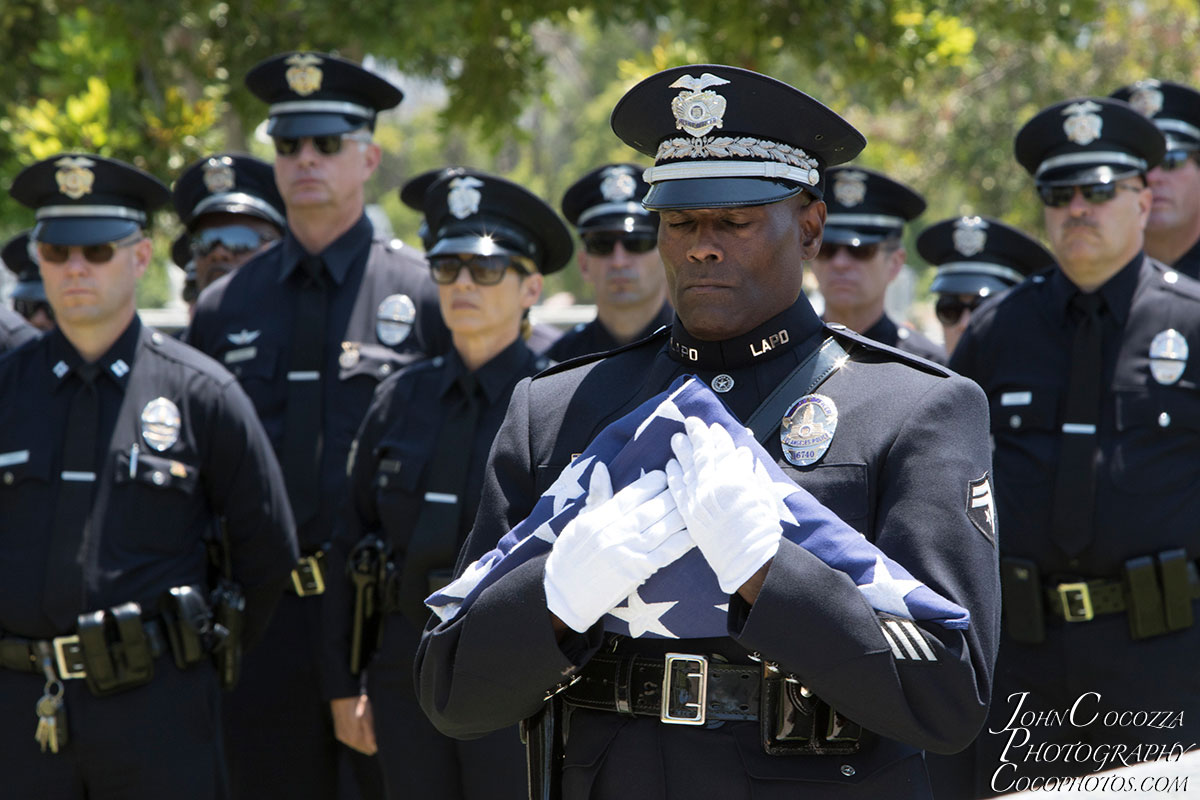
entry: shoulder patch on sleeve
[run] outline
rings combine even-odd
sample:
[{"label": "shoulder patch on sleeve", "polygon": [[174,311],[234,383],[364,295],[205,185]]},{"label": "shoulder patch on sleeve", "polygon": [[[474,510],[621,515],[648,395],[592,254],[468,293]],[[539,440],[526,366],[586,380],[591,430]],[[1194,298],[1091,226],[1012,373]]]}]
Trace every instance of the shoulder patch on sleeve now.
[{"label": "shoulder patch on sleeve", "polygon": [[981,478],[969,482],[968,491],[968,499],[966,511],[968,518],[977,529],[983,534],[985,538],[995,546],[996,542],[996,511],[994,498],[988,473],[985,473]]}]

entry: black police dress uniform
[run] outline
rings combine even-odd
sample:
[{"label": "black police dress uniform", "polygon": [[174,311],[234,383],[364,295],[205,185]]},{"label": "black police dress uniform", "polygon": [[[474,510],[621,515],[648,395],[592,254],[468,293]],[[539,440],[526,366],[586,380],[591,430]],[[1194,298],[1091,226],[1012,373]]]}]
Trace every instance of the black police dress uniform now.
[{"label": "black police dress uniform", "polygon": [[4,307],[0,307],[0,355],[14,349],[38,336],[38,331],[22,317],[14,311]]},{"label": "black police dress uniform", "polygon": [[[380,534],[390,550],[396,578],[400,577],[425,497],[432,462],[448,408],[463,400],[460,379],[469,373],[453,349],[448,354],[413,364],[381,384],[360,429],[350,463],[350,501],[337,549],[345,552],[367,534]],[[368,665],[368,693],[371,699],[381,765],[390,797],[483,798],[526,798],[524,750],[513,727],[466,743],[440,735],[419,708],[413,688],[412,667],[422,627],[394,608],[385,617],[380,649]],[[461,453],[465,500],[453,554],[465,540],[478,505],[488,453],[516,383],[549,365],[519,338],[472,374],[478,386],[479,413],[469,452]],[[340,696],[354,696],[358,685],[346,669],[353,598],[345,594],[346,582],[337,574],[331,580],[326,655],[333,660],[328,672],[340,675]]]},{"label": "black police dress uniform", "polygon": [[[621,345],[598,318],[590,322],[577,325],[565,334],[546,351],[547,356],[557,361],[563,361],[582,356],[602,353],[615,349]],[[664,301],[663,305],[657,314],[631,341],[636,341],[647,337],[662,327],[670,325],[674,317],[674,312],[669,303]]]},{"label": "black police dress uniform", "polygon": [[[1043,587],[1093,579],[1120,581],[1126,560],[1183,547],[1190,561],[1200,553],[1196,522],[1200,515],[1200,366],[1191,358],[1176,383],[1164,385],[1152,376],[1151,344],[1158,333],[1173,328],[1189,343],[1200,341],[1200,284],[1140,254],[1098,290],[1108,308],[1103,319],[1103,394],[1098,427],[1094,507],[1078,510],[1091,520],[1091,541],[1073,560],[1055,544],[1051,522],[1055,481],[1075,324],[1067,308],[1076,287],[1057,269],[1041,273],[975,313],[950,365],[983,386],[991,404],[997,510],[1002,523],[1001,556],[1031,560],[1040,570]],[[1031,746],[1039,742],[1087,742],[1092,744],[1191,743],[1200,729],[1200,679],[1191,661],[1200,646],[1200,630],[1197,626],[1131,642],[1128,613],[1099,613],[1090,621],[1065,622],[1055,591],[1045,597],[1046,641],[1036,645],[1015,640],[1006,626],[997,667],[993,706],[987,727],[1004,733],[980,735],[976,765],[978,792],[989,793],[991,777],[1000,765],[1000,749],[1013,733],[1004,730],[1019,702],[1013,693],[1029,693],[1020,706],[1029,711],[1069,709],[1084,694],[1080,720],[1112,710],[1183,711],[1186,727],[1048,725],[1031,729]],[[1020,775],[1084,773],[1099,768],[1095,763],[1068,763],[1061,759],[1000,772],[996,789],[1004,790]],[[1010,758],[1022,759],[1029,748],[1018,748]]]},{"label": "black police dress uniform", "polygon": [[[209,565],[205,546],[222,518],[228,527],[234,578],[245,589],[247,638],[260,637],[297,555],[292,519],[280,470],[251,404],[233,378],[210,358],[142,325],[137,317],[96,364],[99,402],[94,504],[78,543],[54,542],[50,533],[64,482],[60,476],[67,415],[84,360],[58,330],[0,361],[0,660],[0,760],[6,797],[210,798],[224,794],[218,677],[208,660],[181,672],[169,654],[155,658],[152,682],[109,697],[93,697],[82,679],[64,681],[69,743],[58,755],[42,754],[33,738],[34,708],[46,679],[16,638],[42,640],[71,633],[43,611],[43,593],[75,594],[78,613],[137,601],[145,618],[154,618],[161,596],[173,586],[205,586]],[[177,441],[160,452],[144,439],[143,409],[160,397],[178,408]],[[63,545],[79,548],[83,582],[75,586],[46,567]]]},{"label": "black police dress uniform", "polygon": [[[441,731],[466,738],[530,716],[542,706],[544,697],[603,649],[660,656],[667,651],[718,655],[743,665],[756,650],[797,676],[818,696],[872,732],[855,755],[779,757],[763,753],[758,722],[726,722],[695,729],[607,712],[574,710],[570,717],[563,782],[565,800],[680,797],[763,798],[929,797],[921,748],[956,751],[971,740],[983,719],[989,696],[999,614],[994,545],[967,516],[970,485],[990,472],[984,398],[969,381],[837,327],[835,335],[852,351],[851,360],[819,388],[839,406],[839,426],[822,461],[801,470],[784,461],[777,436],[765,444],[787,475],[930,586],[971,612],[971,627],[962,633],[921,627],[934,661],[895,661],[873,610],[847,578],[793,543],[782,542],[754,607],[731,595],[728,637],[702,640],[631,640],[603,635],[599,627],[556,643],[543,586],[544,558],[532,559],[499,579],[456,619],[427,627],[416,661],[421,706]],[[830,332],[802,295],[792,307],[743,336],[720,342],[697,341],[676,321],[673,329],[600,359],[553,369],[517,387],[491,456],[478,518],[460,560],[459,570],[489,550],[530,512],[539,496],[602,429],[685,374],[694,373],[708,383],[727,375],[734,385],[721,397],[743,421]]]},{"label": "black police dress uniform", "polygon": [[933,342],[922,334],[910,328],[897,325],[891,318],[885,314],[862,335],[887,345],[908,352],[939,364],[945,364],[947,360],[944,348]]},{"label": "black police dress uniform", "polygon": [[1200,239],[1192,247],[1176,260],[1172,266],[1176,271],[1193,279],[1200,279]]},{"label": "black police dress uniform", "polygon": [[[449,342],[426,265],[418,256],[395,241],[378,238],[365,215],[321,254],[327,273],[327,321],[323,365],[322,426],[307,434],[322,445],[320,472],[321,494],[315,515],[296,524],[302,554],[313,554],[328,546],[336,513],[344,496],[345,466],[351,442],[379,381],[420,355],[444,351]],[[286,594],[261,647],[247,659],[242,681],[227,701],[234,785],[246,791],[283,792],[290,786],[307,797],[333,793],[337,748],[319,678],[320,599]],[[288,393],[287,374],[294,344],[302,247],[289,230],[285,238],[203,291],[185,340],[227,365],[249,395],[277,453],[283,454]],[[416,321],[407,337],[395,344],[389,322],[378,319],[381,303],[397,294],[407,296],[416,308]]]}]

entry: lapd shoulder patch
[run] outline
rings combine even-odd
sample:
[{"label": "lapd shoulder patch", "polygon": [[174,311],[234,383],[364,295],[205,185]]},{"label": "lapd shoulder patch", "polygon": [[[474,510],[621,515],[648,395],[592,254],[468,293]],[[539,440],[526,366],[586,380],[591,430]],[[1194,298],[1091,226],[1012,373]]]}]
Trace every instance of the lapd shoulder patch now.
[{"label": "lapd shoulder patch", "polygon": [[996,541],[996,512],[993,494],[988,474],[986,472],[982,477],[969,483],[968,501],[966,511],[968,517],[972,523],[984,536],[988,541],[995,545]]}]

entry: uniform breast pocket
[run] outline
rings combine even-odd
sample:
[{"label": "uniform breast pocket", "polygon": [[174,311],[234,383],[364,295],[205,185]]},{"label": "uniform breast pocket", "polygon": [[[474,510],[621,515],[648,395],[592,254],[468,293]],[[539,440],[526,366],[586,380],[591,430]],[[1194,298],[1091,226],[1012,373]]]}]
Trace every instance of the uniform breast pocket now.
[{"label": "uniform breast pocket", "polygon": [[[223,353],[220,359],[224,365],[236,378],[253,403],[274,441],[281,434],[281,430],[272,430],[272,422],[281,427],[281,418],[287,391],[280,372],[282,367],[279,349],[266,344],[255,344],[234,348]],[[276,424],[276,417],[281,417]]]},{"label": "uniform breast pocket", "polygon": [[0,528],[0,543],[8,536],[27,537],[30,532],[45,529],[52,517],[52,511],[48,510],[52,503],[51,490],[51,456],[49,448],[19,447],[0,445],[0,516],[4,523]]},{"label": "uniform breast pocket", "polygon": [[789,478],[805,489],[846,523],[858,531],[867,534],[870,523],[869,515],[870,503],[866,465],[859,463],[843,463],[839,464],[821,464],[805,469],[798,469],[786,464],[780,465]]},{"label": "uniform breast pocket", "polygon": [[1118,489],[1135,493],[1156,494],[1169,493],[1196,486],[1200,462],[1196,457],[1200,444],[1200,392],[1178,387],[1158,386],[1140,390],[1116,392],[1116,418],[1117,436],[1111,460],[1111,476]]},{"label": "uniform breast pocket", "polygon": [[991,429],[995,444],[995,471],[1006,483],[1024,485],[1051,485],[1054,479],[1055,459],[1061,434],[1058,419],[1058,410],[1061,394],[1058,389],[1049,387],[1019,387],[996,392],[990,398]]},{"label": "uniform breast pocket", "polygon": [[406,551],[423,502],[423,494],[420,490],[422,476],[429,456],[423,454],[385,449],[384,456],[379,460],[372,480],[380,519],[386,539],[392,548],[398,552]]},{"label": "uniform breast pocket", "polygon": [[110,503],[110,511],[121,515],[122,538],[139,548],[159,552],[175,552],[185,546],[190,546],[188,539],[194,517],[202,511],[197,497],[199,486],[199,468],[183,461],[140,452],[133,456],[127,450],[116,454],[113,497]]}]

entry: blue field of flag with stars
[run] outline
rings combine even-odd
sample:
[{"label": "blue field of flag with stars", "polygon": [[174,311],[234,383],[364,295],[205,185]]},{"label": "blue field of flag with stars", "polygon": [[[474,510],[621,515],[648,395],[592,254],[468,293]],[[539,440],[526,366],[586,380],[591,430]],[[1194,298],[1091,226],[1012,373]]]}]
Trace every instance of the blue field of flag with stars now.
[{"label": "blue field of flag with stars", "polygon": [[[691,375],[678,379],[671,387],[604,429],[584,452],[571,463],[535,505],[530,515],[502,538],[497,547],[466,567],[460,577],[425,601],[443,623],[454,619],[491,585],[519,565],[548,552],[560,531],[583,508],[591,470],[602,461],[609,469],[614,493],[651,470],[662,470],[673,455],[669,442],[673,434],[683,432],[685,419],[692,416],[727,429],[737,447],[750,447],[756,458],[756,473],[773,487],[784,536],[853,579],[869,604],[888,618],[936,623],[951,630],[968,628],[969,612],[930,589],[787,477],[771,457],[707,386]],[[698,548],[693,549],[652,576],[640,588],[603,618],[605,630],[634,637],[673,638],[702,638],[727,636],[728,599]]]}]

